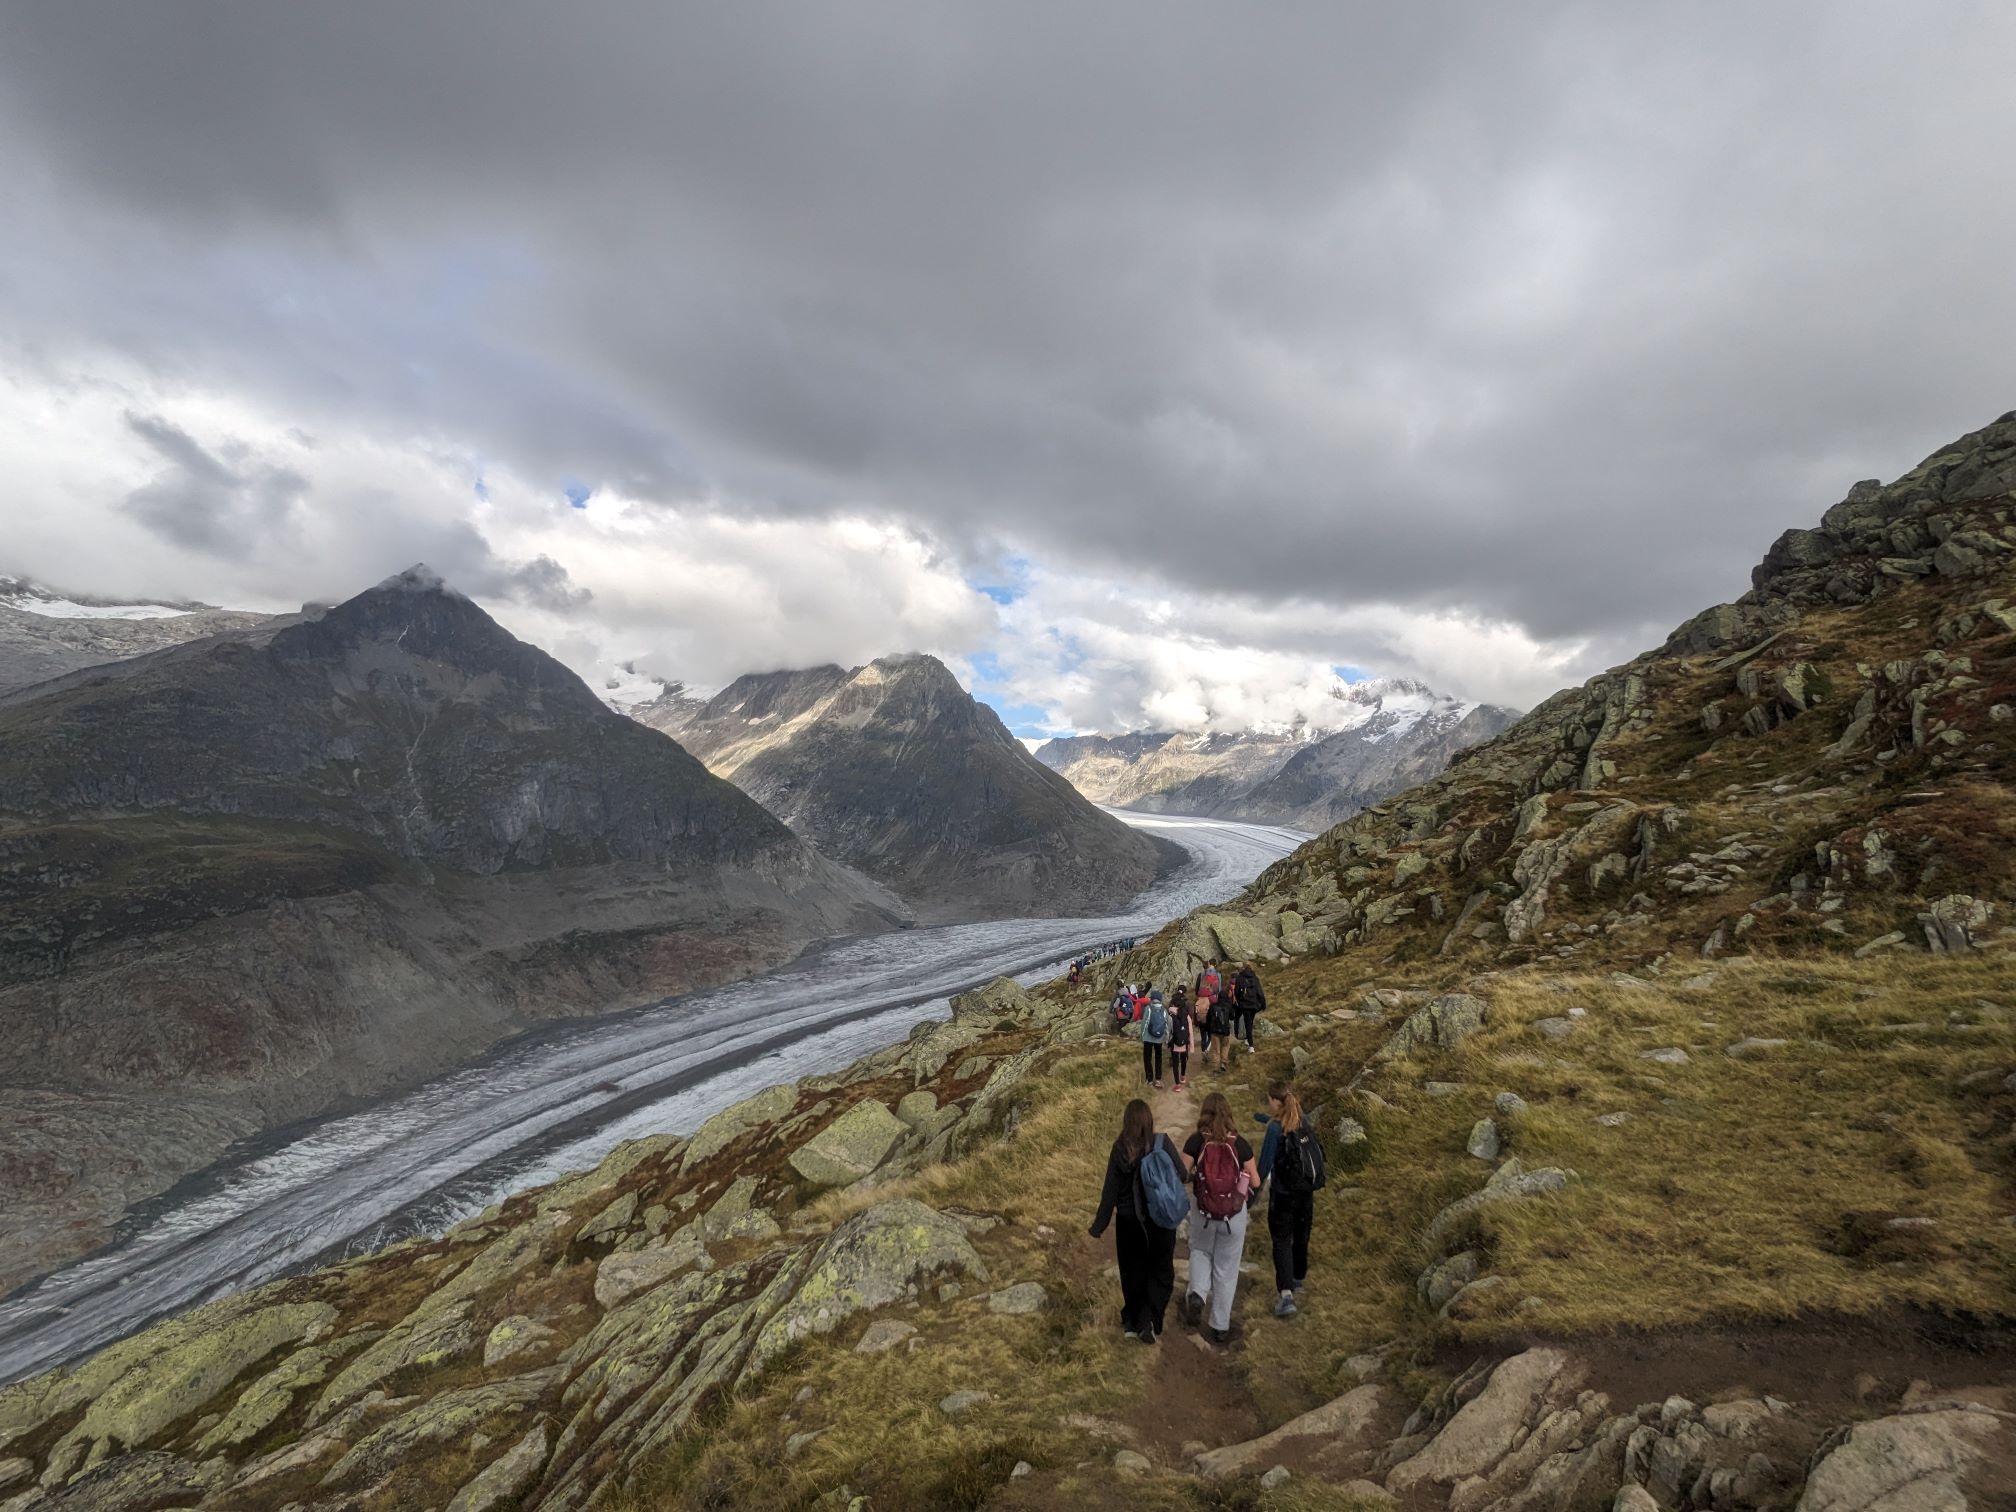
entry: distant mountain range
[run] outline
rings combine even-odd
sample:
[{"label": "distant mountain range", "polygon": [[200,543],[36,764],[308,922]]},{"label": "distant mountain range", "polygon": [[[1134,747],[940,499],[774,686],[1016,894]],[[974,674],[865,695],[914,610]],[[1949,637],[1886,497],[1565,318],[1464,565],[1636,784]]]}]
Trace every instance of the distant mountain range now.
[{"label": "distant mountain range", "polygon": [[1035,756],[1095,802],[1153,812],[1207,816],[1320,831],[1441,771],[1456,753],[1499,734],[1520,716],[1516,710],[1458,700],[1409,679],[1376,679],[1337,687],[1335,712],[1319,726],[1299,722],[1287,728],[1192,732],[1161,731],[1064,737],[1039,746]]},{"label": "distant mountain range", "polygon": [[892,893],[825,857],[663,735],[611,711],[561,663],[509,635],[475,604],[416,567],[336,607],[273,618],[0,695],[0,1118],[0,1291],[24,1268],[89,1243],[124,1205],[214,1158],[232,1138],[455,1065],[529,1022],[650,1001],[782,964],[816,939],[886,928],[909,917]]},{"label": "distant mountain range", "polygon": [[128,602],[61,593],[24,578],[0,576],[0,693],[82,668],[165,648],[219,632],[251,627],[269,616],[187,602],[146,601]]},{"label": "distant mountain range", "polygon": [[835,666],[747,675],[705,701],[672,686],[657,700],[631,708],[632,717],[670,734],[718,775],[735,783],[827,854],[882,881],[930,917],[1090,913],[1117,907],[1181,854],[1101,812],[1059,775],[1037,762],[991,710],[971,697],[942,662],[925,655],[903,655],[848,670]]}]

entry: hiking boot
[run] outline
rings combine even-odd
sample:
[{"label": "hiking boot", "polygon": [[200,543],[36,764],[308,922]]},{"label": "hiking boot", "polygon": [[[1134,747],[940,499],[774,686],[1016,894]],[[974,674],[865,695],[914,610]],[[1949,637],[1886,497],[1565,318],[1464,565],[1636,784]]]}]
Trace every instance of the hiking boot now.
[{"label": "hiking boot", "polygon": [[1293,1317],[1299,1312],[1292,1291],[1282,1291],[1273,1310],[1274,1317],[1284,1319]]},{"label": "hiking boot", "polygon": [[1208,1328],[1204,1330],[1204,1335],[1208,1342],[1221,1347],[1228,1346],[1232,1341],[1233,1336],[1230,1330],[1221,1330],[1214,1328]]},{"label": "hiking boot", "polygon": [[1186,1294],[1179,1308],[1179,1316],[1186,1326],[1196,1326],[1202,1317],[1204,1306],[1203,1299],[1193,1292]]}]

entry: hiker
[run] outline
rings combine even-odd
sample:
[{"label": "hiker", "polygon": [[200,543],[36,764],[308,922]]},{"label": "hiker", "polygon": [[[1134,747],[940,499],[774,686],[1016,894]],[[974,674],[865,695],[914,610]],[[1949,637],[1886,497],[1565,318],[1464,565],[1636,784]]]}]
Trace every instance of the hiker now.
[{"label": "hiker", "polygon": [[1169,1063],[1174,1090],[1183,1091],[1187,1085],[1187,1073],[1194,1026],[1187,988],[1179,984],[1174,990],[1169,1006],[1169,1034],[1167,1044]]},{"label": "hiker", "polygon": [[1249,1197],[1259,1189],[1259,1174],[1249,1142],[1236,1132],[1231,1108],[1223,1093],[1213,1092],[1204,1099],[1197,1128],[1183,1146],[1184,1170],[1191,1178],[1195,1203],[1190,1218],[1189,1280],[1182,1313],[1185,1322],[1195,1325],[1209,1308],[1205,1337],[1214,1344],[1228,1343],[1240,1261],[1247,1230]]},{"label": "hiker", "polygon": [[1326,1159],[1320,1137],[1306,1118],[1296,1093],[1286,1080],[1275,1080],[1268,1088],[1269,1121],[1257,1165],[1261,1181],[1269,1181],[1268,1218],[1277,1293],[1274,1316],[1285,1319],[1295,1316],[1306,1280],[1314,1194],[1327,1183]]},{"label": "hiker", "polygon": [[1159,1090],[1162,1085],[1163,1053],[1170,1034],[1170,1015],[1159,991],[1151,991],[1140,1021],[1144,1077],[1152,1088]]},{"label": "hiker", "polygon": [[1174,1288],[1173,1256],[1176,1237],[1187,1207],[1180,1156],[1166,1135],[1156,1135],[1152,1110],[1147,1102],[1137,1098],[1126,1104],[1120,1133],[1110,1152],[1098,1212],[1088,1231],[1095,1240],[1102,1236],[1110,1220],[1116,1220],[1116,1254],[1123,1296],[1122,1321],[1124,1335],[1152,1345],[1163,1331],[1167,1307]]},{"label": "hiker", "polygon": [[1255,1017],[1265,1009],[1265,995],[1251,960],[1243,962],[1232,984],[1235,1013],[1234,1026],[1236,1035],[1244,1040],[1250,1053],[1254,1048]]},{"label": "hiker", "polygon": [[1117,990],[1111,1005],[1111,1010],[1116,1032],[1124,1032],[1125,1026],[1133,1020],[1134,993],[1131,984],[1124,984]]},{"label": "hiker", "polygon": [[1223,994],[1223,986],[1217,963],[1214,959],[1205,962],[1193,984],[1193,989],[1196,996],[1200,1000],[1207,995],[1216,998]]},{"label": "hiker", "polygon": [[1230,1004],[1224,996],[1200,996],[1199,1005],[1208,1039],[1205,1058],[1206,1064],[1222,1074],[1228,1069],[1233,1023]]}]

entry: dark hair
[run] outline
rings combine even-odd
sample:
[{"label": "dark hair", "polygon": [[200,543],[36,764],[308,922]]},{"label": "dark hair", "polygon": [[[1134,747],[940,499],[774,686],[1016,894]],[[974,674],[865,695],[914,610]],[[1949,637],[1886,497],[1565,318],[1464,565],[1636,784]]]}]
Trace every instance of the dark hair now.
[{"label": "dark hair", "polygon": [[1224,1094],[1214,1091],[1205,1098],[1200,1111],[1197,1131],[1208,1141],[1223,1141],[1231,1139],[1237,1132],[1231,1107]]},{"label": "dark hair", "polygon": [[1128,1103],[1123,1114],[1121,1141],[1130,1159],[1138,1161],[1146,1154],[1153,1140],[1155,1129],[1152,1109],[1146,1101],[1136,1097]]},{"label": "dark hair", "polygon": [[1290,1083],[1285,1080],[1277,1079],[1270,1083],[1267,1094],[1270,1100],[1278,1102],[1282,1105],[1279,1120],[1284,1131],[1294,1132],[1301,1128],[1303,1115],[1300,1102]]}]

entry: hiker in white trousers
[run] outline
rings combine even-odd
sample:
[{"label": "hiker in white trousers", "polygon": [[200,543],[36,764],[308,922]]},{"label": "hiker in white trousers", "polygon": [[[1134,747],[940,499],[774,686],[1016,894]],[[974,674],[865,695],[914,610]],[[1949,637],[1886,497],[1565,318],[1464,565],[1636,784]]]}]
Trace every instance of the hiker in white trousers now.
[{"label": "hiker in white trousers", "polygon": [[1254,1151],[1236,1130],[1230,1105],[1222,1093],[1212,1092],[1203,1102],[1197,1129],[1183,1147],[1185,1172],[1192,1182],[1193,1204],[1190,1220],[1189,1280],[1181,1316],[1194,1327],[1209,1308],[1205,1334],[1212,1343],[1223,1344],[1229,1339],[1239,1271],[1248,1224],[1248,1202],[1260,1185]]}]

